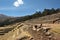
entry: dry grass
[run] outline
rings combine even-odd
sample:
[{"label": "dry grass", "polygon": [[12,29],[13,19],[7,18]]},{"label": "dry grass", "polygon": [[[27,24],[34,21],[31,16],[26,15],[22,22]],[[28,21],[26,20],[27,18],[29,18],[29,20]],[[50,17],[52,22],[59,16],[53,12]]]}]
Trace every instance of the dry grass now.
[{"label": "dry grass", "polygon": [[[18,32],[18,29],[13,32],[9,32],[9,33],[7,33],[7,38],[10,35],[11,37],[18,32],[19,35],[16,36],[17,38],[20,38],[24,36],[29,36],[32,37],[32,35],[36,34],[36,36],[35,37],[38,35],[39,33],[36,34],[37,33],[31,30],[28,32],[28,30],[26,30],[30,25],[27,26],[24,24],[25,26],[23,26],[19,28],[20,31],[21,31],[21,33]],[[56,33],[60,37],[59,35],[60,35],[60,24],[43,24],[43,26],[51,27],[51,32]],[[3,28],[1,28],[2,30]],[[30,32],[31,32],[31,35]],[[5,37],[6,35],[4,36]],[[39,36],[39,37],[41,37]],[[31,23],[32,24],[32,23]],[[17,25],[16,25],[17,26]],[[6,29],[6,28],[5,28]],[[26,30],[26,31],[25,30]],[[32,31],[32,32],[31,31]],[[13,40],[13,39],[12,40]]]}]

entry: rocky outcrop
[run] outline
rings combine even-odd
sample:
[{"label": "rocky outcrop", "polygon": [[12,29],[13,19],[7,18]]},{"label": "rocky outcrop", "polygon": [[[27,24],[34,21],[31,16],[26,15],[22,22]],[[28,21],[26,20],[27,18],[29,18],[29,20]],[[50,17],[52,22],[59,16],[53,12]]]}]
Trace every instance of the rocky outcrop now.
[{"label": "rocky outcrop", "polygon": [[54,35],[51,31],[50,33],[51,28],[47,26],[45,26],[42,24],[30,24],[18,23],[20,24],[16,25],[16,27],[11,31],[7,33],[0,38],[0,40],[55,40],[55,39],[53,35]]},{"label": "rocky outcrop", "polygon": [[[56,40],[55,36],[54,38],[54,33],[50,32],[51,28],[49,27],[42,26],[42,24],[38,25],[33,25],[33,26],[29,31],[32,36],[33,36],[33,40]],[[31,30],[32,30],[32,31],[31,32]]]}]

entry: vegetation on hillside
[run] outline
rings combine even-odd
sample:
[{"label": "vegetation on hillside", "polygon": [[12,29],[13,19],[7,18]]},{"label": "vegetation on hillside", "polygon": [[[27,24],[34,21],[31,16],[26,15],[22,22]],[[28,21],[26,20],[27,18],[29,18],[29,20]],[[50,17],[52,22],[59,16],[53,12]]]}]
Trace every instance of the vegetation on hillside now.
[{"label": "vegetation on hillside", "polygon": [[22,17],[17,17],[4,20],[6,21],[0,22],[0,26],[8,25],[13,23],[26,21],[27,20],[36,18],[48,15],[55,14],[60,12],[60,8],[56,9],[52,8],[53,9],[44,9],[44,11],[42,12],[38,11],[31,15],[24,16]]}]

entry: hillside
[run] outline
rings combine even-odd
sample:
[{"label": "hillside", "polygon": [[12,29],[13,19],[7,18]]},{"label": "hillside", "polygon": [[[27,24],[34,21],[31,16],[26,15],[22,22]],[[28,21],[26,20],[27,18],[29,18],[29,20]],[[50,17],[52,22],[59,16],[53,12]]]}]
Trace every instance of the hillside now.
[{"label": "hillside", "polygon": [[58,23],[59,25],[60,21],[60,13],[56,13],[56,14],[49,15],[41,17],[40,17],[33,19],[26,21],[24,22],[29,23]]},{"label": "hillside", "polygon": [[[60,39],[60,31],[59,31],[60,30],[60,11],[55,13],[55,11],[52,12],[51,10],[48,10],[49,11],[45,10],[44,12],[42,12],[42,14],[40,12],[37,12],[35,14],[24,16],[23,17],[9,17],[9,16],[3,15],[2,14],[0,15],[1,16],[1,18],[3,18],[1,19],[2,22],[0,22],[0,40],[59,40]],[[4,21],[2,21],[2,19],[4,19]],[[4,19],[5,16],[5,19]],[[51,12],[51,13],[50,12]]]},{"label": "hillside", "polygon": [[[9,31],[9,29],[8,29],[10,26],[8,26],[8,28],[6,28],[5,30],[7,29],[8,30],[8,32],[6,33],[6,31],[2,33],[4,33],[4,35],[0,35],[0,40],[32,40],[33,38],[34,40],[45,40],[46,39],[46,40],[49,40],[49,36],[51,36],[51,38],[52,40],[59,40],[60,39],[60,33],[59,30],[60,30],[60,27],[59,26],[60,26],[60,24],[42,24],[41,28],[37,28],[37,29],[34,28],[37,25],[37,27],[40,27],[41,24],[33,24],[31,23],[30,25],[29,23],[18,23],[18,24],[13,24],[13,25],[11,25],[12,27],[11,28],[13,27],[16,27],[14,29],[12,29]],[[45,32],[44,30],[49,29],[50,31]],[[46,34],[45,33],[49,32],[50,34],[47,34],[47,35],[49,35],[49,36],[46,36]],[[54,27],[56,27],[55,29]],[[43,38],[41,38],[42,36]],[[7,38],[7,37],[9,37]],[[15,25],[15,26],[14,26]],[[6,26],[7,27],[7,26]],[[58,27],[57,27],[58,26]],[[43,29],[42,29],[43,28]],[[1,30],[0,31],[1,31]],[[50,35],[51,34],[51,35]]]},{"label": "hillside", "polygon": [[5,20],[10,18],[10,17],[3,14],[0,14],[0,22],[4,21]]},{"label": "hillside", "polygon": [[[54,14],[45,16],[32,19],[22,22],[18,22],[13,24],[7,25],[3,27],[0,27],[0,40],[51,40],[49,39],[54,40],[59,40],[60,38],[60,30],[59,32],[60,28],[60,23],[59,25],[60,21],[59,23],[60,19],[60,13],[56,13],[58,14]],[[51,37],[50,39],[48,38]],[[19,18],[18,17],[18,19],[19,19]],[[54,22],[54,23],[53,24],[53,22]],[[50,31],[47,31],[48,30]],[[46,32],[45,33],[45,31],[46,31]],[[47,33],[47,34],[46,35],[46,33]],[[42,37],[42,38],[41,39],[41,37]]]}]

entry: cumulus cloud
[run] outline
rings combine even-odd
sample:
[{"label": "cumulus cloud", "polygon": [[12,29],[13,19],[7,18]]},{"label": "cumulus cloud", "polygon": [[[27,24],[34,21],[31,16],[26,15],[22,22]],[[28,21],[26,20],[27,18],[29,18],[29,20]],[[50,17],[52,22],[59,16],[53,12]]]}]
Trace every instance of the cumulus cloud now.
[{"label": "cumulus cloud", "polygon": [[23,1],[24,0],[18,0],[16,1],[12,4],[16,7],[18,7],[23,4],[24,4]]}]

